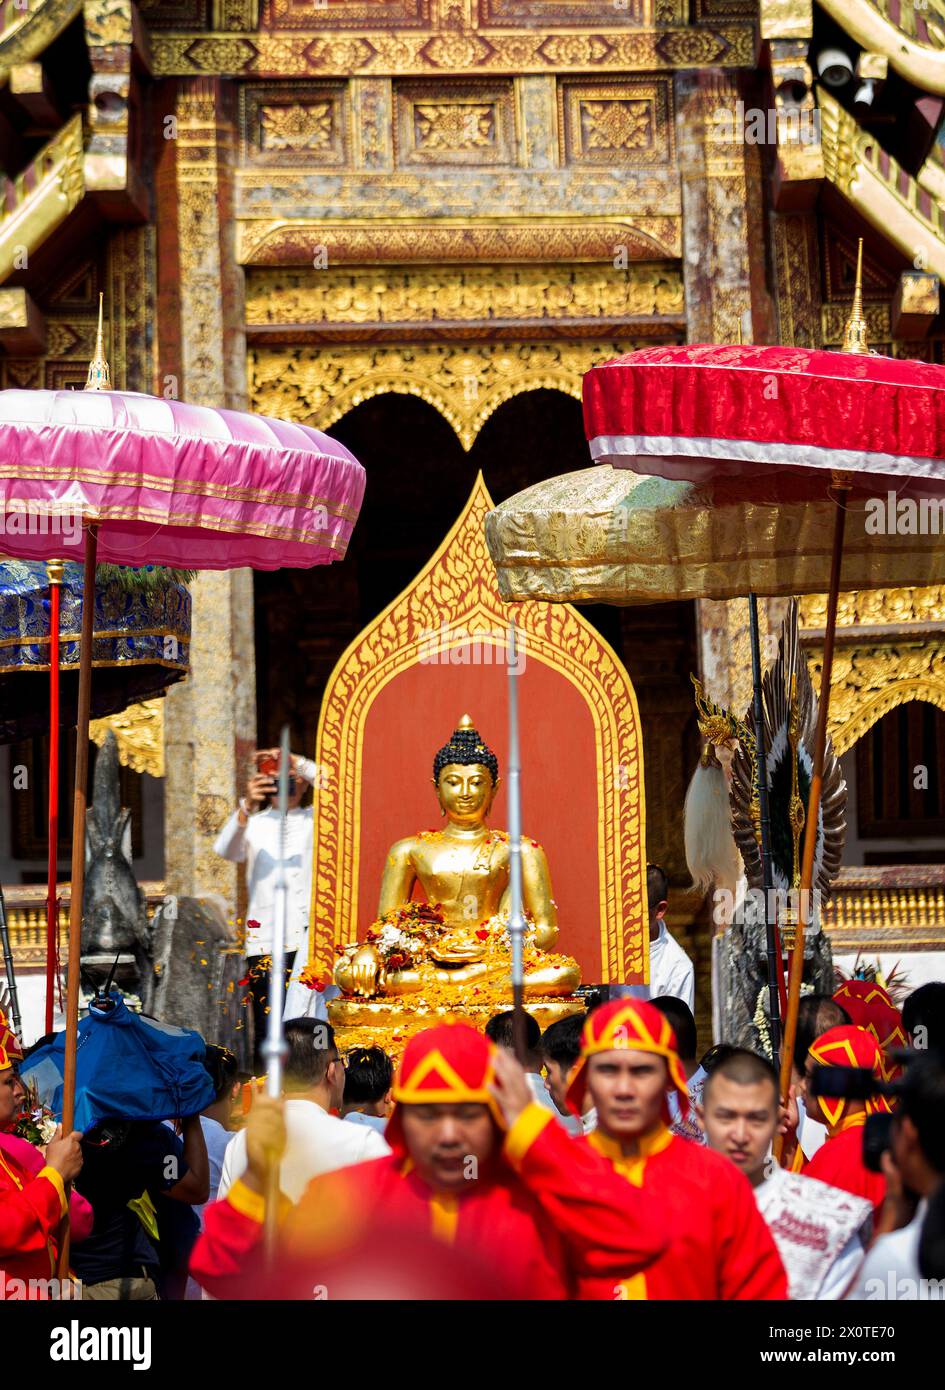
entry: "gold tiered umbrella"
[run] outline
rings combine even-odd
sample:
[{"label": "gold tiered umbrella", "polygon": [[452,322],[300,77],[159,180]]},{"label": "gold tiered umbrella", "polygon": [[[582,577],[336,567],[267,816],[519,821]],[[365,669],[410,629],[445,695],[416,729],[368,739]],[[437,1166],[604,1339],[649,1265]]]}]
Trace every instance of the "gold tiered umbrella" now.
[{"label": "gold tiered umbrella", "polygon": [[[633,605],[685,599],[742,597],[751,592],[780,597],[825,591],[829,584],[835,503],[826,497],[806,503],[775,504],[727,498],[725,489],[647,476],[602,464],[539,482],[498,505],[486,518],[486,537],[503,598]],[[869,533],[865,503],[854,498],[847,505],[843,582],[851,590],[939,583],[944,569],[940,535],[880,536]]]}]

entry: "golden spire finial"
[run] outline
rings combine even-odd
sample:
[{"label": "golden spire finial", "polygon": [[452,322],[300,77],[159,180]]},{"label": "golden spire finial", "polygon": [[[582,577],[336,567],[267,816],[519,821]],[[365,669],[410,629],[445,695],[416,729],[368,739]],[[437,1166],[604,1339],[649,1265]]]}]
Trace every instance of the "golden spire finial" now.
[{"label": "golden spire finial", "polygon": [[103,293],[99,295],[99,312],[97,334],[94,356],[89,365],[85,390],[91,390],[98,391],[111,389],[109,365],[104,353],[103,308]]},{"label": "golden spire finial", "polygon": [[857,262],[853,303],[851,313],[845,328],[842,349],[845,353],[864,354],[869,352],[866,321],[863,314],[862,301],[862,262],[863,242],[861,237],[858,242]]},{"label": "golden spire finial", "polygon": [[457,725],[457,729],[470,729],[474,728],[472,719],[469,714],[463,714],[460,718]]}]

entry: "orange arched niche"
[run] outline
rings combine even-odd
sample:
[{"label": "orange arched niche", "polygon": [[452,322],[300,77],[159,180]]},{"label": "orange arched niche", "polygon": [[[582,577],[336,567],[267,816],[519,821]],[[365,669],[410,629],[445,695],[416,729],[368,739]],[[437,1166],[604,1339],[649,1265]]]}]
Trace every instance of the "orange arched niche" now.
[{"label": "orange arched niche", "polygon": [[[386,852],[396,839],[440,823],[432,781],[432,757],[467,711],[499,760],[501,778],[508,760],[506,632],[513,613],[525,643],[519,688],[524,832],[547,850],[560,924],[559,948],[577,957],[586,982],[641,981],[649,977],[645,900],[645,821],[641,727],[632,681],[615,652],[571,605],[532,602],[508,605],[501,600],[484,536],[485,515],[494,506],[480,474],[463,512],[433,557],[406,590],[369,624],[339,659],[324,693],[317,736],[318,785],[315,794],[311,956],[322,969],[333,961],[335,943],[356,940],[375,919]],[[490,823],[504,830],[508,822],[504,780],[492,808]]]}]

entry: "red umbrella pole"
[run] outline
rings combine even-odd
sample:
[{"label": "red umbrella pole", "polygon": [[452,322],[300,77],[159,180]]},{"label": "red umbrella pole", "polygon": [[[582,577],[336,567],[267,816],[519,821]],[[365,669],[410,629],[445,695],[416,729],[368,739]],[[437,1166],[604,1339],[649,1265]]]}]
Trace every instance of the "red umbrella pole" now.
[{"label": "red umbrella pole", "polygon": [[[800,882],[800,899],[796,934],[790,962],[787,1005],[784,1031],[780,1078],[782,1102],[787,1103],[791,1082],[792,1064],[803,970],[805,932],[811,921],[813,873],[821,795],[834,646],[849,478],[846,474],[834,473],[833,485],[837,495],[824,647],[810,789],[806,814]],[[782,1148],[782,1135],[775,1138],[775,1156],[780,1161]]]},{"label": "red umbrella pole", "polygon": [[[83,600],[78,697],[72,839],[72,847],[66,1003],[66,1031],[63,1090],[62,1133],[67,1136],[74,1129],[76,1067],[81,938],[85,867],[85,839],[93,630],[94,626],[97,534],[87,521],[84,525],[85,539]],[[60,1279],[68,1278],[69,1250],[69,1229],[66,1223],[60,1247],[59,1265]]]},{"label": "red umbrella pole", "polygon": [[45,1032],[50,1033],[53,1028],[54,996],[57,970],[58,922],[57,880],[58,876],[59,768],[59,683],[60,635],[60,589],[63,573],[63,561],[50,559],[46,565],[50,602],[50,717],[48,823],[47,937]]}]

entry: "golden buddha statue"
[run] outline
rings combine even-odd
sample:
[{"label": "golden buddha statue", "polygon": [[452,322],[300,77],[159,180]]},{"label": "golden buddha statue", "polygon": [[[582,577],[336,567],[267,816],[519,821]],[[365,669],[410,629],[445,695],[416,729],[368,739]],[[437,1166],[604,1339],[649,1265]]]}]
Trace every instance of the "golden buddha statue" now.
[{"label": "golden buddha statue", "polygon": [[[470,1013],[478,1023],[511,1004],[511,956],[508,922],[510,859],[508,834],[491,828],[485,823],[499,785],[498,761],[464,714],[449,742],[435,754],[432,780],[445,822],[440,830],[424,831],[396,842],[389,851],[381,885],[378,917],[363,942],[345,947],[334,969],[334,981],[343,993],[327,1005],[332,1025],[345,1029],[347,1043],[362,1042],[361,1029],[400,1030],[403,1036],[434,1021],[430,1014]],[[523,910],[526,918],[524,991],[527,1007],[542,1026],[584,1007],[572,994],[580,981],[580,970],[573,958],[552,952],[559,932],[546,855],[538,842],[521,836]],[[418,884],[427,902],[413,899]],[[359,1029],[358,1039],[350,1038],[350,1029]]]}]

